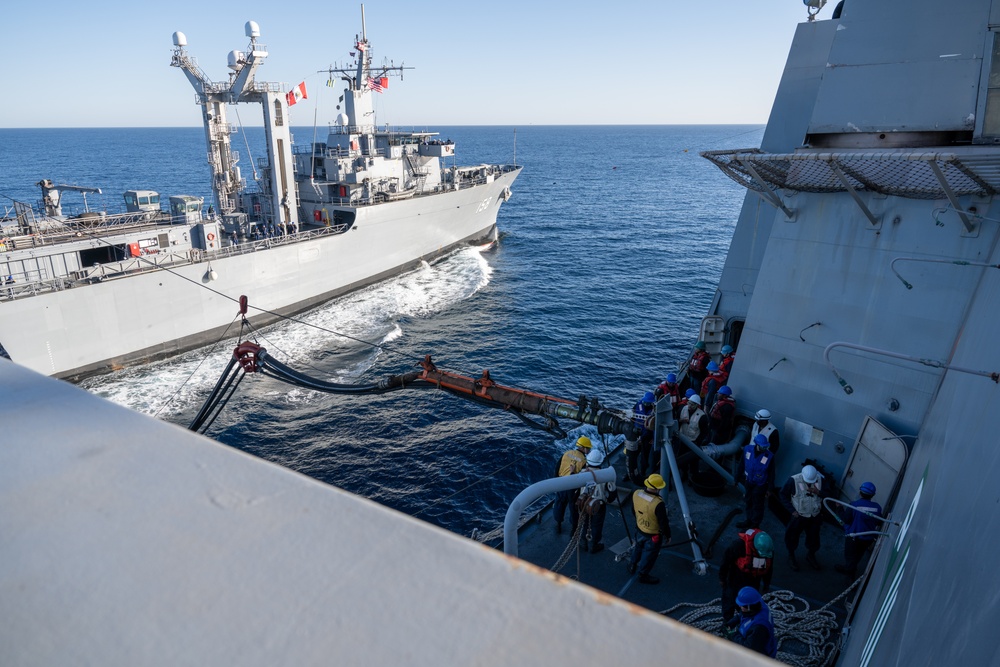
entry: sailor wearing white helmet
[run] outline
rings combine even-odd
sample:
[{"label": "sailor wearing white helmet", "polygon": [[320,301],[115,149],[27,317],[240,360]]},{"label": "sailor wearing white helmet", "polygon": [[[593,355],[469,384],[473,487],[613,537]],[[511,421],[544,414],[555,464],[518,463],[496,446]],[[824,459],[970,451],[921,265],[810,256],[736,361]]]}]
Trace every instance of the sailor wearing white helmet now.
[{"label": "sailor wearing white helmet", "polygon": [[785,531],[785,545],[788,551],[790,565],[793,570],[800,570],[795,554],[801,533],[805,531],[806,561],[816,570],[822,569],[815,552],[820,548],[820,530],[822,522],[822,501],[825,494],[823,482],[823,477],[813,465],[805,465],[799,473],[791,476],[781,489],[780,494],[781,503],[791,515]]},{"label": "sailor wearing white helmet", "polygon": [[[586,485],[582,490],[578,502],[579,513],[584,523],[583,532],[580,542],[581,550],[597,554],[605,548],[602,540],[608,500],[617,498],[615,482],[599,483],[595,482]],[[600,469],[605,458],[604,454],[597,448],[592,448],[587,456],[587,466],[584,471],[596,471]]]},{"label": "sailor wearing white helmet", "polygon": [[702,401],[696,393],[688,398],[688,402],[681,410],[679,420],[679,432],[687,437],[698,446],[705,445],[709,434],[709,421],[705,412],[702,408]]},{"label": "sailor wearing white helmet", "polygon": [[763,434],[768,440],[771,452],[776,454],[780,447],[780,436],[778,430],[771,421],[771,413],[766,409],[762,408],[755,413],[754,418],[754,424],[751,431],[750,439],[752,443],[758,434]]}]

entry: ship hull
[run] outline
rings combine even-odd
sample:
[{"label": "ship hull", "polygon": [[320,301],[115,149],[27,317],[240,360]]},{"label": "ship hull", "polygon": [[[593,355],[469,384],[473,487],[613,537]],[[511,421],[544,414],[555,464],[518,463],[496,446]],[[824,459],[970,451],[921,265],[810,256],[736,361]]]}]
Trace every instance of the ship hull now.
[{"label": "ship hull", "polygon": [[504,193],[519,173],[515,170],[479,187],[359,208],[353,227],[346,233],[272,247],[264,250],[215,258],[165,270],[158,270],[6,302],[0,310],[0,341],[13,361],[50,376],[73,379],[175,354],[218,340],[235,321],[240,295],[247,295],[251,307],[247,319],[260,327],[402,272],[493,234]]}]

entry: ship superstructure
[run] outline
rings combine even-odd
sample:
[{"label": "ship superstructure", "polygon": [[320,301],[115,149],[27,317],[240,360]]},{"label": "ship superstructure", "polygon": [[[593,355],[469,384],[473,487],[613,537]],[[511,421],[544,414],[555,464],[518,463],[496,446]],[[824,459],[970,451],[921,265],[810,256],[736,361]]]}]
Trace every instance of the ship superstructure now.
[{"label": "ship superstructure", "polygon": [[761,148],[703,154],[748,190],[712,309],[703,322],[701,337],[715,353],[726,342],[738,349],[730,383],[747,414],[766,407],[782,432],[777,477],[783,481],[807,460],[818,463],[834,480],[841,500],[853,500],[862,481],[874,481],[899,524],[888,529],[849,616],[840,664],[993,664],[997,655],[982,613],[995,607],[992,577],[960,562],[996,550],[995,483],[1000,467],[991,451],[1000,399],[1000,355],[993,339],[998,323],[1000,212],[1000,107],[996,93],[1000,61],[996,28],[1000,4],[987,0],[864,3],[847,0],[835,19],[799,25]]},{"label": "ship superstructure", "polygon": [[266,164],[277,167],[264,170],[259,181],[262,193],[257,200],[259,217],[270,223],[296,224],[298,216],[294,201],[295,184],[291,166],[292,140],[287,100],[280,84],[256,81],[255,74],[268,54],[264,45],[259,42],[260,28],[253,20],[245,24],[245,34],[251,40],[245,51],[231,51],[228,56],[229,80],[222,83],[213,82],[186,51],[187,39],[183,32],[173,33],[174,52],[170,66],[181,68],[195,89],[202,112],[216,209],[225,217],[243,210],[241,196],[245,188],[238,165],[239,155],[232,149],[230,135],[237,129],[228,121],[228,104],[255,103],[262,108],[268,158]]}]

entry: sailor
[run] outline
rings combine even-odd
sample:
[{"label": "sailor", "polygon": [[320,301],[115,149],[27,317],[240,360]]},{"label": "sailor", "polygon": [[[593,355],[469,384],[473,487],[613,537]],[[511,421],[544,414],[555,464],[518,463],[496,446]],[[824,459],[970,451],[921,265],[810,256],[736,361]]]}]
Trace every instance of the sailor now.
[{"label": "sailor", "polygon": [[737,538],[726,548],[720,568],[719,575],[722,586],[721,606],[723,622],[728,625],[735,613],[737,592],[748,585],[763,594],[768,592],[773,574],[773,541],[768,534],[757,529],[749,529],[744,532],[739,533]]},{"label": "sailor", "polygon": [[770,448],[773,454],[777,454],[780,447],[780,435],[776,427],[770,422],[771,418],[771,413],[766,409],[762,408],[755,413],[753,426],[751,430],[751,441],[753,441],[758,434],[764,435],[770,444]]},{"label": "sailor", "polygon": [[745,503],[746,519],[736,524],[740,528],[759,528],[763,519],[767,496],[773,487],[775,471],[774,456],[767,438],[762,434],[758,433],[751,444],[746,445],[743,449],[735,482],[745,484]]},{"label": "sailor", "polygon": [[652,447],[653,435],[651,420],[654,412],[656,399],[654,393],[646,391],[639,401],[633,406],[633,421],[635,426],[636,436],[634,440],[625,440],[627,475],[630,481],[637,483],[642,479],[649,464],[649,459]]},{"label": "sailor", "polygon": [[718,444],[728,443],[733,437],[733,429],[736,412],[736,407],[731,388],[727,385],[722,385],[718,390],[716,399],[709,412],[710,442]]},{"label": "sailor", "polygon": [[677,382],[677,377],[675,373],[668,373],[664,382],[659,385],[654,391],[654,394],[657,399],[667,397],[674,412],[674,418],[677,418],[679,409],[678,405],[680,401],[679,386]]},{"label": "sailor", "polygon": [[735,359],[733,347],[727,344],[721,348],[721,358],[718,364],[721,370],[725,375],[725,381],[727,382],[728,378],[731,373],[733,363]]},{"label": "sailor", "polygon": [[872,500],[876,492],[876,486],[871,482],[864,482],[860,487],[860,498],[850,504],[852,509],[846,510],[847,514],[839,518],[845,530],[845,543],[844,547],[845,565],[835,565],[835,570],[851,577],[855,577],[858,564],[863,556],[873,545],[880,527],[878,519],[884,517],[883,510],[880,504]]},{"label": "sailor", "polygon": [[[593,482],[587,484],[581,492],[578,502],[578,511],[584,522],[583,535],[580,542],[580,548],[584,551],[589,551],[596,554],[605,548],[602,540],[607,508],[607,502],[612,498],[617,498],[615,482],[599,483]],[[587,455],[587,465],[585,470],[595,472],[600,469],[605,457],[603,453],[593,447]]]},{"label": "sailor", "polygon": [[[560,460],[557,470],[557,477],[567,476],[578,473],[583,470],[587,462],[586,456],[592,448],[591,440],[585,436],[580,436],[576,442],[575,448],[564,453]],[[557,534],[561,533],[566,507],[571,505],[571,519],[575,530],[577,518],[575,502],[579,494],[579,488],[557,492],[553,508],[553,517],[555,521],[555,529]]]},{"label": "sailor", "polygon": [[688,399],[687,403],[682,409],[679,418],[679,433],[687,437],[699,447],[707,442],[709,431],[709,420],[701,406],[702,402],[698,394],[692,394]]},{"label": "sailor", "polygon": [[754,588],[748,586],[741,589],[736,596],[736,602],[740,610],[740,615],[730,622],[738,624],[738,631],[733,637],[734,641],[751,650],[773,658],[777,656],[777,644],[774,627],[769,608],[758,591]]},{"label": "sailor", "polygon": [[671,534],[665,505],[657,492],[666,486],[665,482],[659,474],[652,474],[644,482],[645,488],[636,490],[632,497],[637,529],[637,539],[628,568],[628,573],[633,574],[638,570],[640,583],[651,584],[659,583],[660,579],[650,574],[662,547],[670,543]]},{"label": "sailor", "polygon": [[688,366],[688,374],[690,385],[697,392],[700,388],[707,374],[707,366],[711,358],[706,349],[706,345],[704,341],[700,340],[696,343],[694,352]]},{"label": "sailor", "polygon": [[710,361],[707,365],[706,369],[708,373],[701,385],[699,393],[704,402],[703,405],[710,408],[713,404],[716,392],[718,388],[725,384],[724,380],[724,376],[716,362]]},{"label": "sailor", "polygon": [[817,571],[822,568],[815,554],[820,547],[820,530],[822,522],[822,500],[825,495],[823,484],[823,477],[814,466],[806,464],[800,473],[790,476],[779,493],[782,504],[792,516],[786,526],[784,540],[789,556],[790,567],[796,571],[800,570],[795,554],[801,533],[805,531],[806,562]]}]

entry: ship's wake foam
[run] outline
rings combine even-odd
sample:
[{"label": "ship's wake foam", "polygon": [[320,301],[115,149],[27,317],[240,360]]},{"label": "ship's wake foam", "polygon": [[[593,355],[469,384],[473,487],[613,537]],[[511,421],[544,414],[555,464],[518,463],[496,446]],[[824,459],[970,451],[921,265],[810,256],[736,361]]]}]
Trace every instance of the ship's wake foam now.
[{"label": "ship's wake foam", "polygon": [[[415,270],[335,300],[295,318],[243,337],[256,341],[277,357],[309,373],[337,382],[354,382],[387,354],[379,346],[390,346],[404,336],[407,319],[426,319],[470,297],[490,283],[492,269],[479,248],[470,247],[461,250],[431,265],[424,263]],[[216,345],[199,349],[162,362],[128,368],[113,374],[87,379],[80,385],[89,391],[126,407],[165,418],[192,411],[218,379],[229,360],[236,338],[230,338]],[[282,388],[273,392],[274,400],[305,401],[310,393],[298,390],[286,391]]]}]

